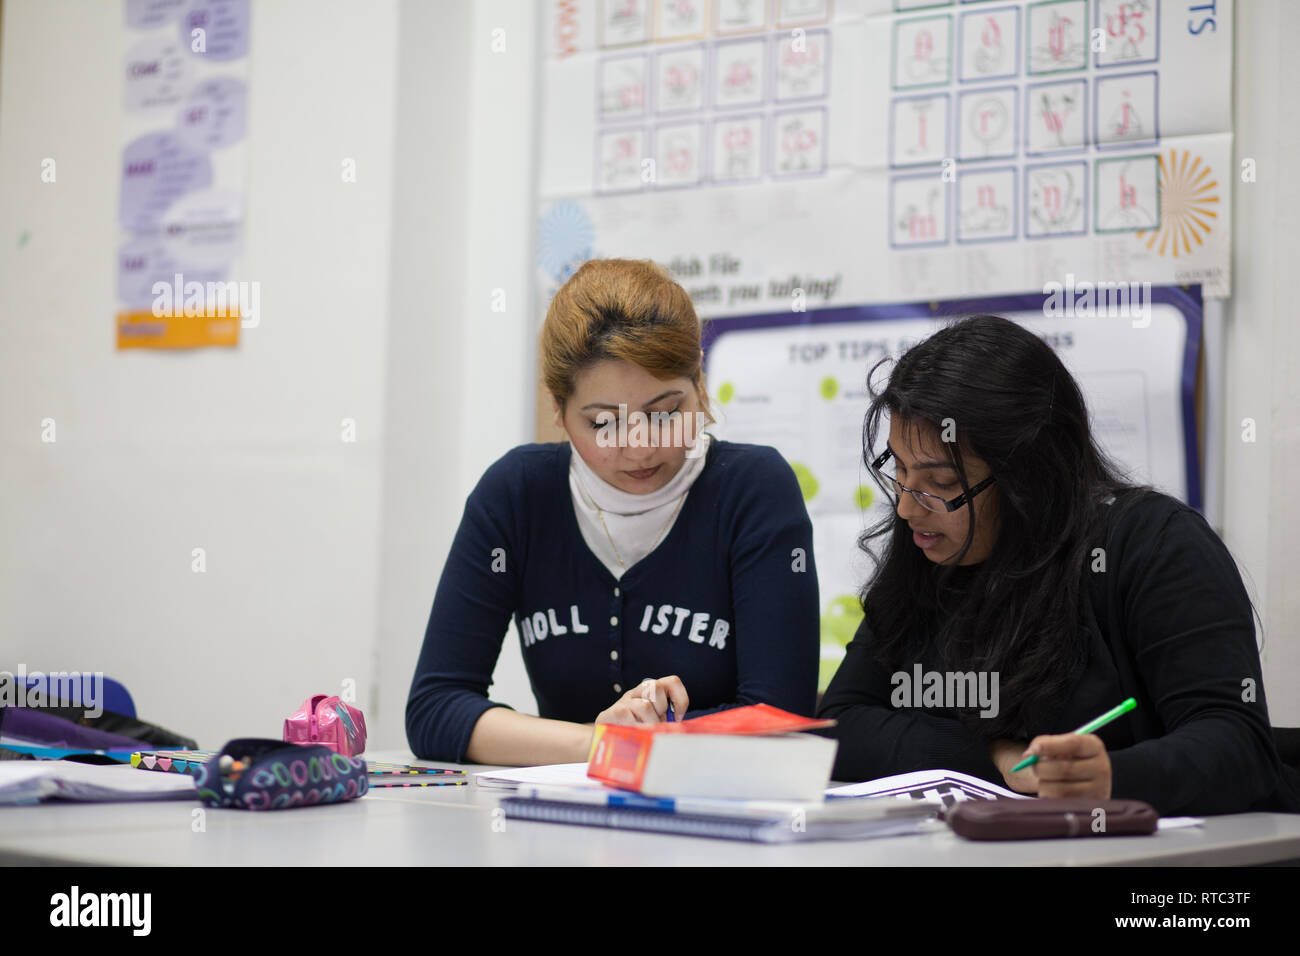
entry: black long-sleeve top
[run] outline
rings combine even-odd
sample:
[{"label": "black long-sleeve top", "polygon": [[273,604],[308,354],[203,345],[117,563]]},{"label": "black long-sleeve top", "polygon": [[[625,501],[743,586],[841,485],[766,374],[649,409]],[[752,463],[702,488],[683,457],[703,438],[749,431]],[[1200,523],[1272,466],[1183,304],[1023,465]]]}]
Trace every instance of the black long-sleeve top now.
[{"label": "black long-sleeve top", "polygon": [[[1068,733],[1132,696],[1139,707],[1096,732],[1106,745],[1112,768],[1112,798],[1144,799],[1164,815],[1229,813],[1259,810],[1300,812],[1300,772],[1279,762],[1271,732],[1250,603],[1232,556],[1200,514],[1167,495],[1147,494],[1099,529],[1097,546],[1104,548],[1105,572],[1084,568],[1080,622],[1090,636],[1089,661],[1053,715],[1043,717],[1042,725],[1027,728],[1030,735]],[[987,752],[987,740],[961,722],[954,710],[891,706],[891,672],[874,659],[869,614],[859,629],[821,703],[818,716],[837,718],[839,726],[826,732],[840,740],[835,779],[863,780],[923,769],[952,769],[1006,785]],[[937,650],[919,656],[923,671],[943,671]]]}]

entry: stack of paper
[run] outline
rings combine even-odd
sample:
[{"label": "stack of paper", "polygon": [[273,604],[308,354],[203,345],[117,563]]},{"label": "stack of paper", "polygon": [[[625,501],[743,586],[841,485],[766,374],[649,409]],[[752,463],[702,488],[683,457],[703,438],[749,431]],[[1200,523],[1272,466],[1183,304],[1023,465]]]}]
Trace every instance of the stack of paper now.
[{"label": "stack of paper", "polygon": [[505,769],[475,773],[477,786],[489,788],[514,790],[525,784],[568,786],[607,789],[599,782],[587,777],[588,763],[575,763]]},{"label": "stack of paper", "polygon": [[855,839],[923,832],[935,815],[935,808],[923,802],[908,804],[900,801],[746,800],[700,797],[650,797],[604,785],[587,776],[587,763],[566,764],[481,772],[475,775],[478,786],[516,791],[501,802],[508,818],[772,843],[822,839]]}]

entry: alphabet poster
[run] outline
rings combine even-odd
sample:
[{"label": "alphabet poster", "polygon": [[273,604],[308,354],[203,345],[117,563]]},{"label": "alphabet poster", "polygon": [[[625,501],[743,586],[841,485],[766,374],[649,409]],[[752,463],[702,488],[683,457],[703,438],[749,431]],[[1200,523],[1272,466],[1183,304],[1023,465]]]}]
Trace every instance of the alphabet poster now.
[{"label": "alphabet poster", "polygon": [[539,191],[539,290],[542,302],[587,257],[651,258],[671,269],[705,316],[1029,292],[1074,275],[1078,280],[1200,286],[1210,298],[1230,294],[1230,184],[1253,175],[1248,159],[1236,170],[1232,150],[1232,0],[787,0],[549,0],[546,7]]},{"label": "alphabet poster", "polygon": [[235,346],[241,329],[256,323],[256,283],[227,281],[235,274],[243,240],[249,28],[249,0],[123,0],[126,45],[123,81],[124,115],[116,279],[118,349]]},{"label": "alphabet poster", "polygon": [[[857,545],[858,536],[894,507],[870,476],[864,460],[862,426],[869,403],[868,373],[882,358],[895,357],[957,316],[990,311],[1021,323],[1050,344],[1083,389],[1097,441],[1135,483],[1147,483],[1198,508],[1202,500],[1194,396],[1202,317],[1201,299],[1196,289],[1156,288],[1127,317],[1099,315],[1094,287],[1027,296],[815,310],[793,318],[789,312],[719,318],[707,323],[706,364],[711,403],[720,422],[710,430],[720,438],[776,446],[795,471],[812,521],[821,605],[822,664],[819,687],[826,687],[862,617],[856,595],[874,566]],[[880,389],[889,366],[884,366],[873,383]]]}]

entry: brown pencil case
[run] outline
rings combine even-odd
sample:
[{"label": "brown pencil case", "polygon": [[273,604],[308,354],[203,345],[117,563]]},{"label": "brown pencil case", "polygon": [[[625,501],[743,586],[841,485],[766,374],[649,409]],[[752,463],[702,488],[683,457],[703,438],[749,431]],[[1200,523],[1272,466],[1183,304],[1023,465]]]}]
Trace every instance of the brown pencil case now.
[{"label": "brown pencil case", "polygon": [[952,830],[959,835],[972,840],[1009,840],[1150,834],[1157,829],[1158,814],[1153,807],[1142,801],[1127,799],[1061,798],[1023,799],[967,800],[947,812],[947,820]]}]

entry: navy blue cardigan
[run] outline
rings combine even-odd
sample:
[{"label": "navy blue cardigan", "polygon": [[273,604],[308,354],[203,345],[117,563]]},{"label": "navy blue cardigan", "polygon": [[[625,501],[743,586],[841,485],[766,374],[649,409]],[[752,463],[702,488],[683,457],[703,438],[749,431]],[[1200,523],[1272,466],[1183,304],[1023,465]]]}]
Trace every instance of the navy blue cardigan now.
[{"label": "navy blue cardigan", "polygon": [[496,703],[486,696],[509,620],[514,617],[540,717],[588,723],[645,677],[680,676],[691,699],[690,716],[761,701],[806,716],[815,706],[819,645],[818,591],[810,523],[793,470],[774,448],[715,440],[673,526],[659,546],[616,580],[582,540],[568,482],[571,448],[567,443],[523,445],[509,452],[490,467],[470,495],[436,593],[406,709],[407,736],[413,753],[423,759],[463,762],[476,720]]}]

